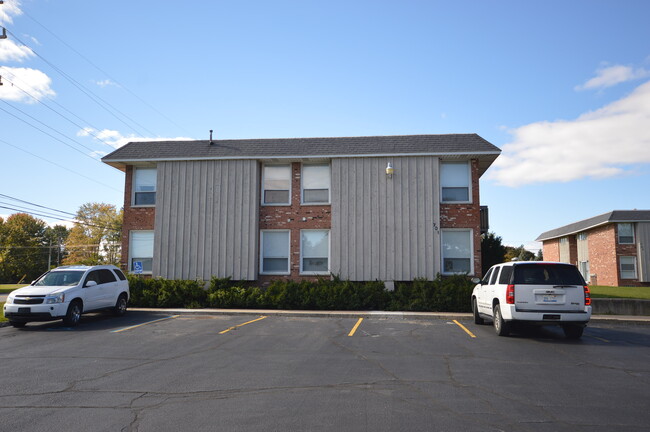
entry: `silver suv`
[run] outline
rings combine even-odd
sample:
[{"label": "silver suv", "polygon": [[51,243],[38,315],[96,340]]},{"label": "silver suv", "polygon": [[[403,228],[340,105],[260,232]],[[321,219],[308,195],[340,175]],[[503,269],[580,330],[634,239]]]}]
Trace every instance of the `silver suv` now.
[{"label": "silver suv", "polygon": [[482,280],[476,278],[471,300],[475,324],[483,324],[485,319],[491,320],[498,335],[507,336],[517,321],[543,325],[560,325],[567,338],[577,339],[581,337],[584,329],[591,316],[592,309],[589,289],[578,269],[570,264],[555,262],[521,262],[501,263],[490,268]]},{"label": "silver suv", "polygon": [[65,266],[54,269],[44,274],[28,286],[15,290],[10,293],[4,306],[4,315],[14,327],[24,327],[27,322],[55,320],[61,318],[66,325],[73,326],[78,325],[82,313],[100,310],[112,310],[115,315],[122,315],[126,312],[128,299],[130,294],[128,282],[123,272],[113,265],[100,265],[96,266]]}]

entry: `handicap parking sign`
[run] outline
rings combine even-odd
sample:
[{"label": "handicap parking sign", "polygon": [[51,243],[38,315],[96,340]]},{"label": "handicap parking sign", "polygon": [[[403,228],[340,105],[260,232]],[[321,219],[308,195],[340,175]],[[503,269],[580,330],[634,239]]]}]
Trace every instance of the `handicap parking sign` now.
[{"label": "handicap parking sign", "polygon": [[141,261],[134,261],[133,264],[133,270],[135,274],[141,274],[143,271],[143,266]]}]

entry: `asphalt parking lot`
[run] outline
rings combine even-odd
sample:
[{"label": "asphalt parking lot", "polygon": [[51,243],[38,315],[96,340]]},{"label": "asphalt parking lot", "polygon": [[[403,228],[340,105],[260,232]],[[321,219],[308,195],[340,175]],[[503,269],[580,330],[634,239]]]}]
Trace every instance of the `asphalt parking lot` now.
[{"label": "asphalt parking lot", "polygon": [[2,379],[0,390],[0,430],[41,431],[186,431],[332,431],[647,431],[650,423],[650,325],[592,322],[579,342],[566,340],[560,328],[528,329],[509,338],[496,337],[491,326],[476,326],[468,319],[332,318],[222,315],[191,316],[132,311],[120,319],[98,314],[84,316],[79,328],[65,328],[60,322],[28,324],[25,329],[0,328]]}]

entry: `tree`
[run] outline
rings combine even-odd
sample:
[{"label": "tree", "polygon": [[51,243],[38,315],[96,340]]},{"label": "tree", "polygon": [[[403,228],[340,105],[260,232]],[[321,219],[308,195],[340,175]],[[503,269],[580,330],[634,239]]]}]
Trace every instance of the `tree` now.
[{"label": "tree", "polygon": [[531,261],[535,259],[535,254],[525,249],[523,244],[517,247],[506,246],[506,250],[505,259],[506,261],[510,261],[515,258],[520,261]]},{"label": "tree", "polygon": [[481,236],[481,246],[482,268],[482,274],[485,274],[490,267],[496,264],[504,262],[504,257],[506,253],[506,248],[502,243],[502,238],[493,232],[489,232]]},{"label": "tree", "polygon": [[535,260],[536,261],[543,261],[543,250],[541,249],[539,249],[536,255]]},{"label": "tree", "polygon": [[0,218],[0,280],[7,283],[15,283],[21,280],[31,281],[47,270],[47,263],[48,249],[45,238],[46,222],[24,213],[11,214],[5,221]]},{"label": "tree", "polygon": [[49,251],[48,261],[50,262],[51,267],[59,266],[64,260],[67,253],[63,247],[69,235],[70,230],[66,226],[60,225],[56,225],[53,227],[47,227],[45,231],[45,240],[50,250]]},{"label": "tree", "polygon": [[104,264],[119,264],[120,258],[120,245],[122,218],[123,214],[122,209],[118,211],[114,205],[102,203],[88,203],[81,206],[76,215],[76,222],[65,242],[65,248],[68,255],[64,258],[64,264],[83,264],[87,265]]}]

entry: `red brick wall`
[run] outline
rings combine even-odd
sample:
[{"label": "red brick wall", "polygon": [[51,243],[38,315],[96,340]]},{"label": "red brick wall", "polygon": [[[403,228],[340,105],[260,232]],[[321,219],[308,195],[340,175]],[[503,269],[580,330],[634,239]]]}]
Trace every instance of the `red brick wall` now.
[{"label": "red brick wall", "polygon": [[589,256],[590,274],[596,275],[596,280],[591,282],[597,285],[605,285],[614,286],[618,285],[618,277],[616,253],[616,244],[615,225],[609,224],[588,231],[588,242]]},{"label": "red brick wall", "polygon": [[317,276],[300,276],[300,229],[331,229],[331,205],[301,205],[301,162],[292,163],[291,205],[285,206],[260,206],[259,229],[290,229],[290,275],[259,275],[258,280],[263,286],[276,279],[289,279],[297,281],[306,280],[316,280]]},{"label": "red brick wall", "polygon": [[559,261],[560,257],[559,250],[560,248],[559,243],[559,239],[551,239],[543,242],[543,257],[545,261]]},{"label": "red brick wall", "polygon": [[472,192],[472,204],[440,204],[440,228],[469,228],[473,229],[474,255],[474,268],[476,276],[482,276],[481,267],[481,248],[480,217],[480,209],[479,176],[478,160],[474,159],[471,162]]},{"label": "red brick wall", "polygon": [[132,190],[133,166],[128,165],[126,168],[125,183],[125,193],[122,238],[122,243],[121,266],[123,270],[128,271],[129,269],[128,261],[129,251],[129,232],[132,230],[153,230],[155,218],[155,207],[131,207]]}]

